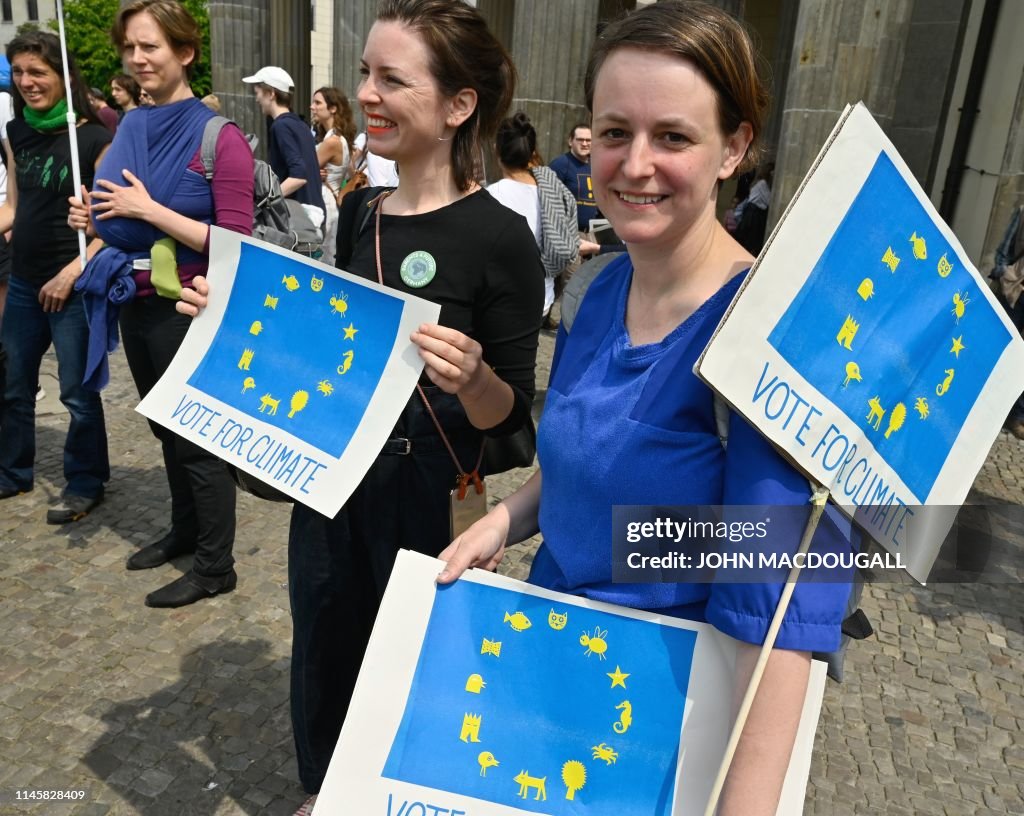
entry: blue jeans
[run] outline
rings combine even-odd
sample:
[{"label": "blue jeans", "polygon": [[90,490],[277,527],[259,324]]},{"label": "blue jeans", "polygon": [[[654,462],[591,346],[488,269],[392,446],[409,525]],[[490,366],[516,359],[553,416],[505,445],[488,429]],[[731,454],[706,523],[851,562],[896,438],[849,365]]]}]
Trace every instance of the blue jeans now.
[{"label": "blue jeans", "polygon": [[7,357],[6,381],[0,411],[0,488],[27,491],[33,487],[35,447],[35,410],[39,371],[43,355],[52,343],[57,354],[60,400],[70,413],[70,423],[64,449],[65,493],[90,498],[100,496],[110,475],[104,415],[100,394],[82,387],[88,342],[88,328],[80,294],[74,294],[59,312],[45,313],[38,299],[39,288],[13,275],[10,280],[0,338]]}]

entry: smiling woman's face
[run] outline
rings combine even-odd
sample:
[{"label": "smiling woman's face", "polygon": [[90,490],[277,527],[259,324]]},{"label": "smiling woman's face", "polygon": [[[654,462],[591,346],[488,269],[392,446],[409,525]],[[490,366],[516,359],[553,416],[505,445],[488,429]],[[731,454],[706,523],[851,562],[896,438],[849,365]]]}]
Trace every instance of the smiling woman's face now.
[{"label": "smiling woman's face", "polygon": [[596,79],[593,103],[593,144],[591,163],[595,197],[603,215],[612,223],[617,235],[626,243],[662,245],[667,249],[682,239],[695,224],[714,215],[718,181],[729,177],[744,155],[750,137],[744,128],[731,135],[721,133],[716,92],[693,64],[679,57],[624,47],[608,56]]},{"label": "smiling woman's face", "polygon": [[24,52],[14,55],[11,66],[12,81],[28,107],[38,112],[48,111],[64,98],[64,88],[61,76],[48,65],[39,55],[29,52]]}]

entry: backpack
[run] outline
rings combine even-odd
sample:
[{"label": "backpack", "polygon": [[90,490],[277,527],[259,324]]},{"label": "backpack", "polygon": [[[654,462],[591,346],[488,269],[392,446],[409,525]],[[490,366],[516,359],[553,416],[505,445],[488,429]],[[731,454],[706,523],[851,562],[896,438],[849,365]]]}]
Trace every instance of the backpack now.
[{"label": "backpack", "polygon": [[[311,257],[318,257],[322,250],[323,234],[311,221],[300,203],[284,197],[279,181],[267,162],[254,158],[254,203],[253,238]],[[233,120],[221,116],[213,116],[205,125],[201,147],[201,158],[207,182],[212,182],[217,139],[223,127]],[[254,136],[249,136],[250,148],[254,150],[258,142]]]},{"label": "backpack", "polygon": [[[842,682],[845,654],[851,640],[862,640],[873,635],[873,629],[866,615],[859,606],[864,584],[863,577],[859,569],[854,575],[841,628],[842,636],[839,648],[832,652],[813,652],[813,658],[826,662],[828,676],[837,682]],[[583,264],[574,274],[564,292],[561,309],[561,324],[568,335],[589,286],[605,267],[622,253],[599,255]],[[729,406],[716,392],[714,396],[714,411],[717,430],[723,448],[727,448],[728,442]]]}]

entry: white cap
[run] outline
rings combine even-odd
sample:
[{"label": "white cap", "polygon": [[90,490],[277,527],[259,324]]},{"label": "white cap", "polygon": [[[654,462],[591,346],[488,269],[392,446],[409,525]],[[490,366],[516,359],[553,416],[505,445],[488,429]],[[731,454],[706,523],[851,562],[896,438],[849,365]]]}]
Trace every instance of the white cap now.
[{"label": "white cap", "polygon": [[252,84],[261,83],[285,93],[291,93],[295,84],[290,75],[282,68],[275,66],[265,66],[257,71],[254,75],[243,78],[243,82]]}]

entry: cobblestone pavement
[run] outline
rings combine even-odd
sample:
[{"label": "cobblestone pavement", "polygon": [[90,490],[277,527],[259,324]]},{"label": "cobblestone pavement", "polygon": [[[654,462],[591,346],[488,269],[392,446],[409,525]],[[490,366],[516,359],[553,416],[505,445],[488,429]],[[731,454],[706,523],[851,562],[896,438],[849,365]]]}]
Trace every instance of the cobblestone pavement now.
[{"label": "cobblestone pavement", "polygon": [[[289,619],[286,588],[286,507],[240,496],[237,551],[238,590],[176,611],[147,609],[142,598],[188,568],[188,557],[152,571],[125,572],[124,558],[165,531],[169,503],[157,443],[133,407],[137,401],[121,353],[112,360],[112,384],[105,393],[113,472],[105,503],[85,520],[61,529],[44,524],[45,509],[59,495],[65,414],[51,395],[39,405],[37,481],[32,494],[0,502],[0,813],[21,814],[290,814],[304,796],[297,781],[288,713]],[[806,809],[807,814],[937,814],[941,816],[1024,813],[1024,658],[1024,598],[1017,583],[1000,585],[870,586],[864,604],[878,635],[851,648],[844,685],[829,684],[818,734]],[[976,496],[991,502],[1019,504],[1024,494],[1024,444],[1003,433],[976,484]],[[73,804],[18,804],[17,790],[79,790],[85,799]],[[535,546],[515,548],[502,570],[520,578],[526,572]],[[520,470],[491,480],[492,502],[507,494],[529,473]],[[552,340],[544,335],[538,384],[546,383]],[[48,395],[56,394],[55,361],[45,360],[43,383]]]}]

